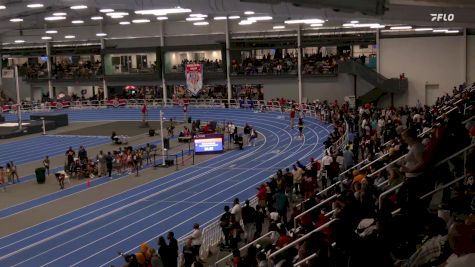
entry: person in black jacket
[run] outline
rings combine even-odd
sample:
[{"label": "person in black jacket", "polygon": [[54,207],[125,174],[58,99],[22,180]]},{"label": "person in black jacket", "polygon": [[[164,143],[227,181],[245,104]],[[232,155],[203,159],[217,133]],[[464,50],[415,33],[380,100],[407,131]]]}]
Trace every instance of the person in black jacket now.
[{"label": "person in black jacket", "polygon": [[227,247],[229,246],[230,236],[230,230],[229,226],[231,214],[229,211],[230,207],[226,205],[224,208],[224,214],[221,216],[220,221],[220,226],[221,226],[225,241],[224,242],[223,247]]},{"label": "person in black jacket", "polygon": [[246,200],[244,206],[241,211],[245,234],[245,243],[252,240],[253,235],[251,235],[255,222],[254,213],[255,215],[255,210],[254,208],[250,206],[249,200]]},{"label": "person in black jacket", "polygon": [[108,152],[108,153],[106,157],[106,165],[108,174],[111,179],[113,177],[111,177],[113,165],[113,158],[111,154],[111,152]]},{"label": "person in black jacket", "polygon": [[174,232],[168,232],[167,238],[169,241],[168,247],[169,251],[170,258],[169,261],[170,266],[177,266],[178,250],[178,243],[176,239],[174,237]]},{"label": "person in black jacket", "polygon": [[163,236],[160,236],[158,240],[158,247],[159,245],[158,253],[162,259],[162,261],[165,267],[169,267],[171,257],[169,251],[168,245],[167,245],[165,240]]}]

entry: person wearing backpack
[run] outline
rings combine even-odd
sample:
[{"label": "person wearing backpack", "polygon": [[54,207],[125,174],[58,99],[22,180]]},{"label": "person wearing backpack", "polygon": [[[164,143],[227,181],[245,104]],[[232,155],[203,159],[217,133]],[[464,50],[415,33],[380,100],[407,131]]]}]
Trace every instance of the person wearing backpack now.
[{"label": "person wearing backpack", "polygon": [[244,225],[245,239],[245,243],[252,240],[253,234],[252,236],[252,231],[255,223],[255,219],[254,217],[255,213],[255,209],[254,208],[250,206],[250,204],[249,200],[246,200],[244,206],[241,211],[242,220]]}]

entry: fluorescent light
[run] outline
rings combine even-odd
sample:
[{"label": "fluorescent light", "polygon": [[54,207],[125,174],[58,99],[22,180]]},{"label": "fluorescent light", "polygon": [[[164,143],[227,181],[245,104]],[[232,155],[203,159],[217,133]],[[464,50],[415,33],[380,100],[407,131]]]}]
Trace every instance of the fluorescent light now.
[{"label": "fluorescent light", "polygon": [[125,17],[122,15],[112,15],[111,18],[116,19],[120,19]]},{"label": "fluorescent light", "polygon": [[53,38],[50,36],[44,36],[40,38],[43,40],[50,40]]},{"label": "fluorescent light", "polygon": [[189,17],[197,17],[204,18],[208,17],[208,15],[202,14],[190,14]]},{"label": "fluorescent light", "polygon": [[108,16],[112,16],[110,17],[117,16],[127,16],[130,14],[127,12],[109,12],[105,14]]},{"label": "fluorescent light", "polygon": [[10,22],[21,22],[24,20],[21,18],[14,18],[10,19]]},{"label": "fluorescent light", "polygon": [[128,21],[122,21],[118,23],[121,25],[128,25],[131,23]]},{"label": "fluorescent light", "polygon": [[257,21],[272,20],[272,17],[270,16],[258,16],[254,17],[248,17],[247,20],[253,21]]},{"label": "fluorescent light", "polygon": [[91,20],[101,20],[104,18],[101,16],[95,16],[91,17]]},{"label": "fluorescent light", "polygon": [[87,6],[85,5],[74,5],[76,6],[71,6],[70,9],[75,10],[87,9]]},{"label": "fluorescent light", "polygon": [[6,6],[4,5],[0,5],[0,10],[6,9]]},{"label": "fluorescent light", "polygon": [[253,15],[256,13],[253,11],[245,11],[244,14],[247,15]]},{"label": "fluorescent light", "polygon": [[352,27],[358,28],[373,27],[379,27],[380,25],[376,23],[368,23],[364,24],[353,24]]},{"label": "fluorescent light", "polygon": [[135,24],[142,23],[148,23],[151,21],[148,19],[136,19],[131,21],[133,22],[131,23],[137,23]]},{"label": "fluorescent light", "polygon": [[391,30],[401,30],[412,29],[412,26],[393,26],[395,27],[390,27]]},{"label": "fluorescent light", "polygon": [[185,21],[200,21],[204,20],[204,18],[196,17],[189,17],[185,19],[187,20]]},{"label": "fluorescent light", "polygon": [[459,30],[447,30],[446,33],[459,33]]},{"label": "fluorescent light", "polygon": [[232,20],[239,19],[240,19],[240,16],[228,16],[228,19]]},{"label": "fluorescent light", "polygon": [[324,25],[320,23],[316,24],[312,24],[309,26],[314,27],[320,27]]},{"label": "fluorescent light", "polygon": [[28,4],[27,7],[30,8],[40,8],[44,7],[44,5],[40,3],[36,3],[32,4]]},{"label": "fluorescent light", "polygon": [[228,18],[225,16],[218,16],[213,18],[215,19],[213,20],[225,20]]},{"label": "fluorescent light", "polygon": [[67,18],[63,16],[51,16],[49,17],[45,17],[44,20],[49,21],[53,21],[64,20]]},{"label": "fluorescent light", "polygon": [[18,43],[23,43],[26,41],[22,40],[16,40],[13,42]]},{"label": "fluorescent light", "polygon": [[356,24],[350,23],[345,23],[341,26],[346,27],[352,27]]},{"label": "fluorescent light", "polygon": [[311,24],[324,23],[325,21],[321,19],[301,19],[297,20],[287,20],[283,23],[290,24],[301,24],[299,23]]},{"label": "fluorescent light", "polygon": [[85,22],[82,20],[73,20],[72,23],[75,24],[81,24]]},{"label": "fluorescent light", "polygon": [[209,24],[209,22],[203,21],[201,22],[194,22],[193,25],[200,26],[210,25]]},{"label": "fluorescent light", "polygon": [[155,19],[159,20],[166,20],[169,18],[166,16],[160,16]]},{"label": "fluorescent light", "polygon": [[254,23],[254,21],[244,20],[241,21],[237,24],[242,25],[250,25]]},{"label": "fluorescent light", "polygon": [[52,16],[65,16],[68,14],[64,12],[57,12],[52,14],[54,15]]},{"label": "fluorescent light", "polygon": [[444,33],[449,30],[446,29],[436,29],[432,31],[436,33],[440,32],[444,32]]},{"label": "fluorescent light", "polygon": [[100,9],[99,12],[104,13],[110,13],[116,11],[113,9]]},{"label": "fluorescent light", "polygon": [[68,39],[73,39],[77,37],[73,35],[72,35],[67,35],[63,38]]},{"label": "fluorescent light", "polygon": [[46,30],[45,33],[48,34],[55,34],[59,32],[56,30]]},{"label": "fluorescent light", "polygon": [[107,33],[96,33],[96,36],[100,37],[107,36]]},{"label": "fluorescent light", "polygon": [[355,20],[349,22],[352,24],[356,24],[360,22],[356,20]]},{"label": "fluorescent light", "polygon": [[434,29],[432,28],[416,28],[415,31],[431,31]]},{"label": "fluorescent light", "polygon": [[387,26],[383,25],[376,24],[371,26],[370,27],[370,28],[377,29],[385,28]]},{"label": "fluorescent light", "polygon": [[276,25],[278,26],[273,26],[273,29],[285,29],[285,26],[281,25]]},{"label": "fluorescent light", "polygon": [[173,8],[171,9],[159,9],[141,10],[135,11],[136,14],[149,15],[164,15],[168,14],[187,13],[191,13],[192,11],[191,9],[177,8]]}]

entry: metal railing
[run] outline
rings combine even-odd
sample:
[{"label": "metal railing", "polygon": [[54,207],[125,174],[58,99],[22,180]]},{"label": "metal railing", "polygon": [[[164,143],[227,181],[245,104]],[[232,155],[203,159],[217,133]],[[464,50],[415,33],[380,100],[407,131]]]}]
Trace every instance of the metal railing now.
[{"label": "metal railing", "polygon": [[269,255],[269,259],[271,259],[278,255],[297,244],[306,239],[315,233],[319,232],[325,229],[331,225],[332,223],[336,221],[336,219],[333,219],[328,222],[315,229],[301,237],[288,244],[282,248]]},{"label": "metal railing", "polygon": [[301,266],[299,265],[306,263],[304,264],[308,264],[308,261],[317,257],[318,254],[316,253],[314,253],[309,256],[299,261],[292,266],[296,267]]},{"label": "metal railing", "polygon": [[[239,249],[240,253],[241,252],[253,245],[259,243],[259,241],[263,240],[263,239],[268,237],[274,233],[275,233],[275,231],[271,231],[251,242],[240,248]],[[231,258],[232,258],[233,254],[231,253],[226,256],[222,258],[215,263],[215,266],[219,266],[219,264],[220,264]]]},{"label": "metal railing", "polygon": [[335,199],[340,195],[338,194],[336,194],[328,198],[314,206],[307,210],[301,213],[294,218],[294,227],[297,227],[297,223],[298,219],[309,213],[314,210]]}]

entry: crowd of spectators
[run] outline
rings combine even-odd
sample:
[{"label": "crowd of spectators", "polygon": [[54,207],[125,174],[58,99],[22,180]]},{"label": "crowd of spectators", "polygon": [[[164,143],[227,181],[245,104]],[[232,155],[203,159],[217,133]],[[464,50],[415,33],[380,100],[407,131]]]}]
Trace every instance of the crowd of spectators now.
[{"label": "crowd of spectators", "polygon": [[[472,266],[475,255],[475,226],[473,201],[475,193],[473,149],[467,151],[466,158],[454,157],[447,163],[437,165],[436,163],[473,143],[475,126],[471,124],[463,125],[464,104],[473,104],[475,97],[472,87],[464,85],[454,89],[453,95],[446,95],[438,99],[434,107],[422,106],[381,109],[366,105],[352,112],[347,102],[340,106],[336,103],[312,102],[320,119],[335,124],[335,130],[324,144],[326,149],[323,158],[319,161],[312,159],[306,167],[299,162],[284,171],[280,170],[258,189],[256,207],[251,207],[248,201],[242,207],[237,199],[229,206],[225,206],[220,222],[224,237],[222,248],[233,249],[232,266],[292,266],[296,262],[316,253],[316,257],[300,266],[437,266],[445,263],[449,266]],[[270,237],[250,246],[242,258],[238,246],[240,241],[250,242],[266,232],[262,228],[266,221],[268,225],[267,231],[272,231]],[[458,182],[425,201],[420,197],[434,188],[462,176],[466,172],[466,176]],[[280,254],[269,258],[272,253],[327,223],[323,230],[315,233]],[[350,134],[348,144],[343,148],[334,145],[345,132],[343,121],[347,122]],[[380,193],[392,188],[397,189],[379,202]],[[363,168],[364,163],[353,169],[357,163],[376,162]],[[453,107],[457,107],[456,111],[444,114]],[[389,163],[406,155],[395,164]],[[304,212],[317,205],[321,205],[309,212]],[[473,108],[465,117],[473,115]]]},{"label": "crowd of spectators", "polygon": [[[103,72],[102,67],[102,63],[98,60],[94,62],[90,61],[80,62],[78,64],[74,64],[68,61],[64,61],[52,64],[52,79],[91,79],[100,76],[102,76]],[[48,78],[48,71],[47,64],[48,63],[44,62],[40,64],[34,64],[32,65],[25,63],[19,67],[19,72],[24,75],[29,79],[35,79]]]},{"label": "crowd of spectators", "polygon": [[3,166],[0,165],[0,186],[2,187],[3,191],[6,191],[6,186],[10,184],[15,184],[15,179],[17,183],[20,183],[19,175],[18,174],[17,167],[14,163],[13,161],[9,161]]},{"label": "crowd of spectators", "polygon": [[186,65],[191,64],[201,64],[203,67],[203,71],[206,72],[221,72],[223,71],[222,60],[215,59],[215,60],[210,59],[192,60],[185,59],[178,65],[173,65],[171,71],[172,72],[184,73],[186,68]]},{"label": "crowd of spectators", "polygon": [[[298,62],[297,55],[287,53],[281,58],[272,57],[270,54],[264,55],[261,59],[255,58],[246,58],[239,62],[236,60],[232,60],[231,65],[231,73],[234,75],[254,75],[277,74],[297,74]],[[329,55],[323,56],[322,53],[310,54],[312,55],[305,54],[302,58],[302,70],[303,74],[323,75],[326,74],[335,74],[337,70],[337,65],[339,61],[344,61],[352,59],[348,54],[334,55]]]}]

